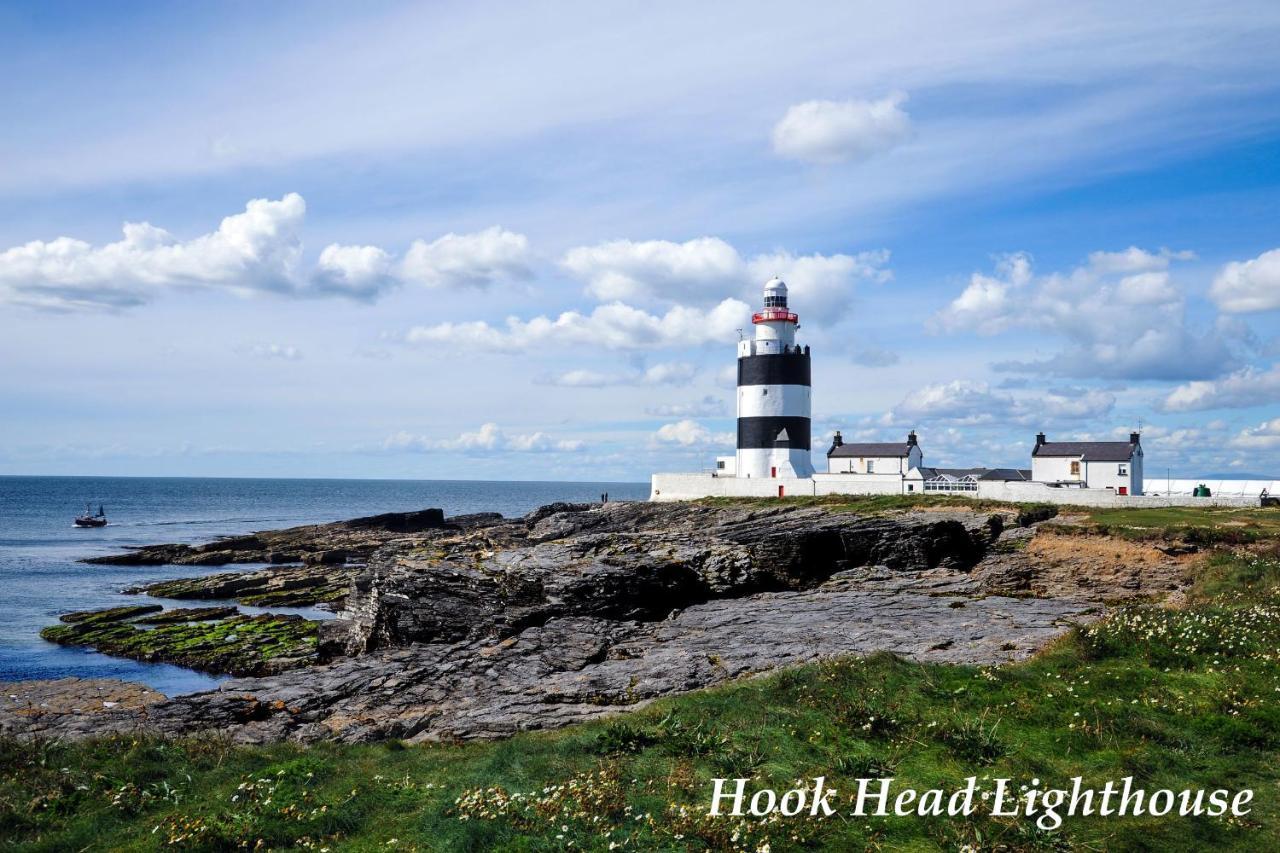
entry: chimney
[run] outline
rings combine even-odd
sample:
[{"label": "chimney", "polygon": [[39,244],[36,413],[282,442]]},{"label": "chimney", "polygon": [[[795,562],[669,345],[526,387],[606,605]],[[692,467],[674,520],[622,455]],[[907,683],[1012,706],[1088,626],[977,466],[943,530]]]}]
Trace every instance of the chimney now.
[{"label": "chimney", "polygon": [[911,430],[908,434],[907,439],[907,445],[910,447],[919,445],[918,444],[917,436],[915,431]]},{"label": "chimney", "polygon": [[1140,443],[1140,432],[1131,432],[1129,437],[1129,441],[1131,445],[1136,445]]},{"label": "chimney", "polygon": [[843,441],[841,433],[837,430],[834,434],[831,449],[829,452],[834,452],[835,449],[843,445]]},{"label": "chimney", "polygon": [[1044,445],[1046,442],[1046,434],[1042,431],[1037,434],[1036,439],[1036,446],[1038,447]]}]

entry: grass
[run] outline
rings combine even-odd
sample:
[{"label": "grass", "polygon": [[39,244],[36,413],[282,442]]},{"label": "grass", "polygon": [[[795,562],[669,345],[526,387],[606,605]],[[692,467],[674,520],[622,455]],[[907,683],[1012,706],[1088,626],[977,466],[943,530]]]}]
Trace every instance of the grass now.
[{"label": "grass", "polygon": [[[1047,850],[1260,850],[1280,847],[1280,561],[1274,552],[1218,553],[1205,561],[1186,610],[1124,607],[1105,621],[1067,635],[1030,661],[1002,667],[923,665],[886,655],[821,663],[667,700],[613,720],[489,743],[412,746],[401,744],[236,747],[216,736],[172,741],[116,737],[78,743],[0,741],[0,839],[20,849],[194,849],[509,850],[609,849],[610,843],[635,850],[738,849]],[[1091,786],[1128,776],[1146,788],[1254,788],[1253,812],[1243,818],[1070,818],[1053,833],[1013,818],[894,817],[754,820],[706,816],[713,777],[745,777],[783,789],[824,774],[844,802],[859,777],[893,776],[900,787],[957,789],[972,774],[983,787],[999,776],[1060,786],[1078,774]]]},{"label": "grass", "polygon": [[1160,508],[1089,509],[1087,519],[1081,524],[1065,530],[1095,535],[1106,535],[1138,541],[1175,541],[1201,546],[1236,545],[1280,539],[1280,508],[1189,507]]}]

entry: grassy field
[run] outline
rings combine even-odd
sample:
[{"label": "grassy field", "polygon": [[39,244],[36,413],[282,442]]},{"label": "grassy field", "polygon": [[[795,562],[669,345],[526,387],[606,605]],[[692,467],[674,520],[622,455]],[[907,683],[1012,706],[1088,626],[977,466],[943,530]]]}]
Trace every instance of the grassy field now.
[{"label": "grassy field", "polygon": [[[683,849],[1128,850],[1280,850],[1280,558],[1242,552],[1206,558],[1186,610],[1126,606],[1102,624],[1066,636],[1031,662],[991,668],[915,664],[888,656],[828,662],[660,702],[645,710],[607,722],[477,744],[235,747],[214,736],[178,741],[114,738],[79,744],[0,742],[0,843],[17,849],[271,849],[436,850]],[[856,778],[894,776],[896,786],[958,788],[966,776],[1059,786],[1079,774],[1092,786],[1129,776],[1145,788],[1253,788],[1252,813],[1243,818],[1069,818],[1056,833],[1013,818],[710,818],[706,814],[713,777],[745,777],[783,789],[817,775],[826,775],[847,812]]]}]

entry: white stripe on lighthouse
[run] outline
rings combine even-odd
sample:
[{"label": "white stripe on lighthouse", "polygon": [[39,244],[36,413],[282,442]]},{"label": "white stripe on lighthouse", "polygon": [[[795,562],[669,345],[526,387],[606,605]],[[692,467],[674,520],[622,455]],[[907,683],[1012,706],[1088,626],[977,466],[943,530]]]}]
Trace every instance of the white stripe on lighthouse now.
[{"label": "white stripe on lighthouse", "polygon": [[811,390],[809,386],[797,385],[757,385],[738,387],[737,417],[794,416],[809,417],[811,409]]}]

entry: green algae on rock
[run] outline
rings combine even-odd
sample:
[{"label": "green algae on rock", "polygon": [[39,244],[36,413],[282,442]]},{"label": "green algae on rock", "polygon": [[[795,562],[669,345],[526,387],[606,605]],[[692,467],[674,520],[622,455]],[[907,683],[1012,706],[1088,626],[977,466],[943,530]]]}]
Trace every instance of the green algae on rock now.
[{"label": "green algae on rock", "polygon": [[315,564],[300,566],[283,566],[243,572],[228,572],[198,577],[165,580],[131,587],[124,591],[129,594],[145,593],[155,597],[175,599],[233,600],[249,606],[304,606],[324,603],[340,604],[345,597],[357,570],[352,566]]},{"label": "green algae on rock", "polygon": [[[158,614],[159,605],[70,613],[60,617],[65,624],[47,627],[40,632],[43,639],[63,645],[89,647],[108,654],[149,662],[165,662],[211,673],[241,676],[262,676],[315,663],[316,659],[318,623],[295,615],[235,615],[209,620],[209,611],[236,611],[232,608],[201,608],[185,611],[169,611],[174,614],[168,621],[160,621],[169,614]],[[138,627],[138,623],[156,625],[148,628]]]}]

